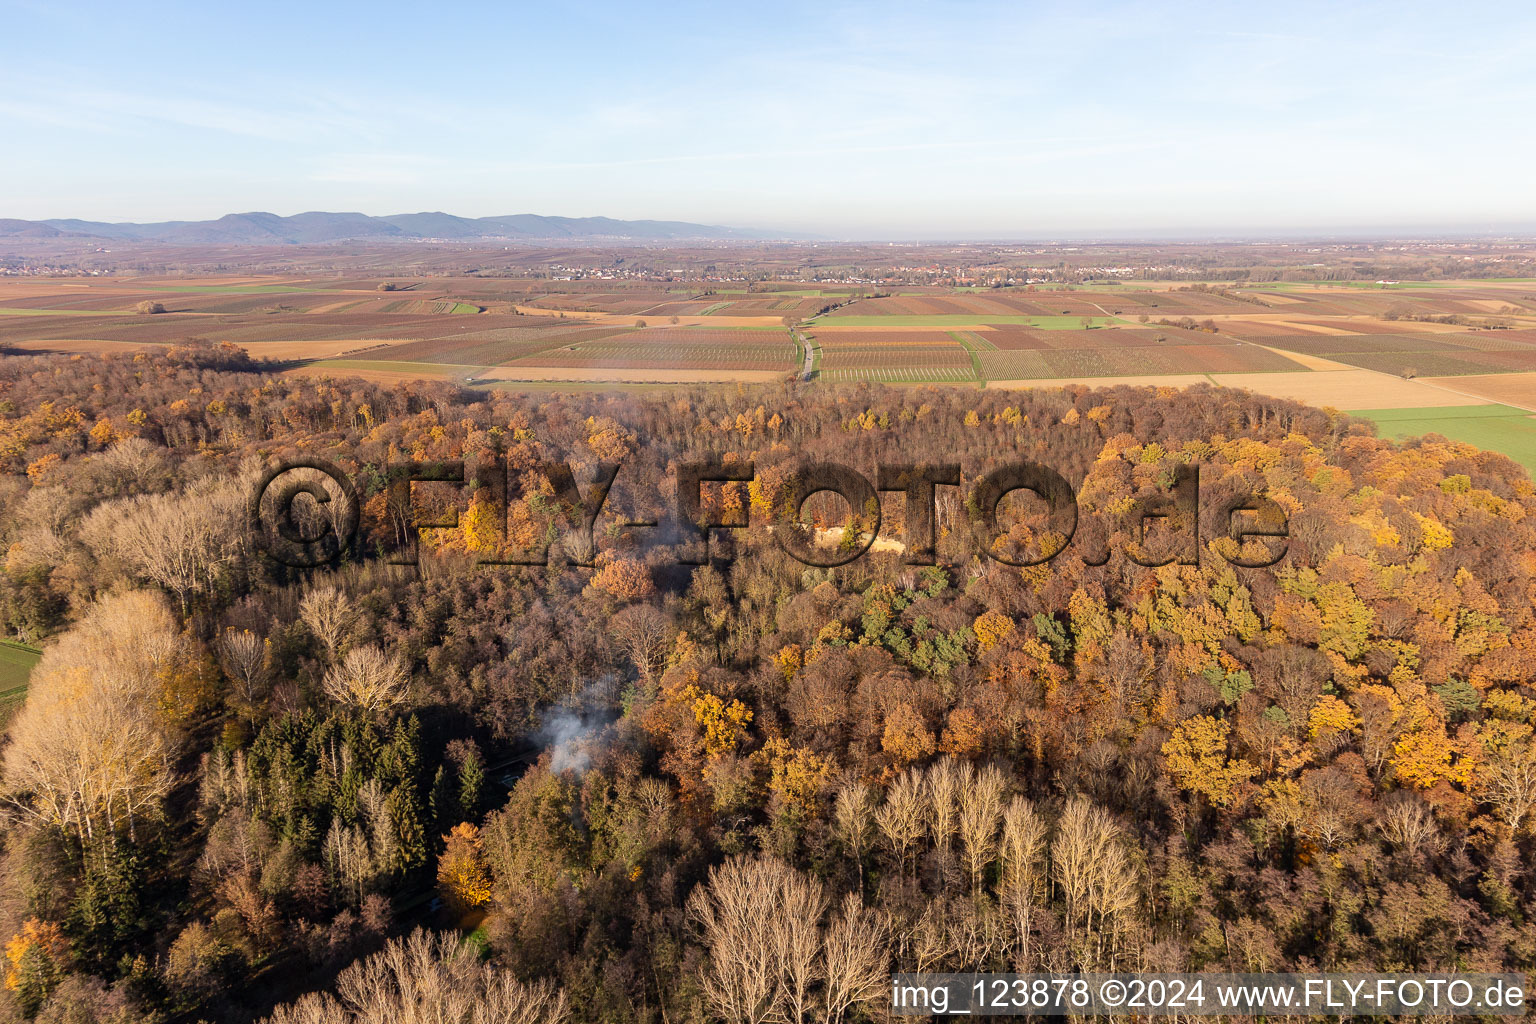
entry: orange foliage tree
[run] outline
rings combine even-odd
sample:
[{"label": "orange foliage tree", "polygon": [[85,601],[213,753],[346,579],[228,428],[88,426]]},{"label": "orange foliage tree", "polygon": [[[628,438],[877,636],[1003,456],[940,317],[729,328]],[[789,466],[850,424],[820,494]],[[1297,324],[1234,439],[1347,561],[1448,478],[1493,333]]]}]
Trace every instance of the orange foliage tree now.
[{"label": "orange foliage tree", "polygon": [[446,847],[439,859],[437,873],[439,892],[446,903],[460,913],[467,912],[490,901],[492,894],[490,873],[483,855],[479,830],[474,824],[466,822],[455,826],[444,839]]}]

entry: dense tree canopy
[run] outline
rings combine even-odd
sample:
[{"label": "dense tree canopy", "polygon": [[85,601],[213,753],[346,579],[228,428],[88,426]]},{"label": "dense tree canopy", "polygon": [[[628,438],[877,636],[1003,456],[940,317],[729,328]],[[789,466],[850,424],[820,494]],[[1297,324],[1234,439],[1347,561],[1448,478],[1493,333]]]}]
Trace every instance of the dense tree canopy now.
[{"label": "dense tree canopy", "polygon": [[[1343,415],[1217,388],[1001,391],[808,387],[560,396],[281,377],[226,345],[128,357],[10,357],[0,363],[0,613],[9,636],[46,648],[1,752],[7,808],[0,929],[10,939],[6,1014],[64,1019],[375,1020],[409,995],[398,980],[418,960],[468,1021],[501,989],[544,993],[550,1020],[865,1020],[890,969],[1532,970],[1535,965],[1536,491],[1507,458],[1433,437],[1397,446]],[[342,467],[358,489],[360,542],[338,565],[297,570],[267,559],[244,514],[263,465],[301,455]],[[809,459],[848,465],[874,481],[878,464],[959,463],[967,486],[938,488],[933,566],[906,561],[923,540],[899,490],[854,510],[821,493],[802,512],[825,543],[855,548],[878,514],[883,543],[839,568],[808,567],[781,549],[797,474]],[[1023,459],[1048,464],[1077,489],[1081,514],[1071,544],[1045,565],[1012,566],[977,548],[971,482]],[[1137,501],[1159,500],[1197,464],[1201,530],[1194,557],[1151,568],[1131,559]],[[1287,515],[1286,556],[1272,568],[1243,568],[1217,509],[1259,492]],[[682,464],[754,465],[753,480],[702,485],[699,519],[746,525],[702,541],[673,515]],[[995,554],[1061,547],[1060,527],[1017,492],[1005,502]],[[409,484],[420,533],[389,483],[390,466],[464,460],[466,484]],[[486,965],[449,939],[398,938],[418,924],[472,929]],[[1146,552],[1179,555],[1177,516],[1149,529]],[[588,541],[581,503],[619,465]]]}]

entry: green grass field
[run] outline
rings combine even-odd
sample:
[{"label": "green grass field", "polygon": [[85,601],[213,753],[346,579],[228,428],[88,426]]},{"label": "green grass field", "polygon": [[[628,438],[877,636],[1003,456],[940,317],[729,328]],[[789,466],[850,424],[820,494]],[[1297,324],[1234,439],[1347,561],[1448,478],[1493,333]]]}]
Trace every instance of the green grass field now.
[{"label": "green grass field", "polygon": [[1475,406],[1350,411],[1351,415],[1370,419],[1377,424],[1380,436],[1396,439],[1433,433],[1507,455],[1536,477],[1536,417],[1526,411],[1502,405],[1491,404]]},{"label": "green grass field", "polygon": [[[830,315],[812,320],[824,327],[890,327],[933,328],[940,329],[992,324],[1020,325],[1042,330],[1077,330],[1082,328],[1084,316],[1010,316],[975,313],[971,314],[898,315],[860,315],[846,316]],[[1117,322],[1127,322],[1116,318],[1099,316],[1090,318],[1092,327],[1102,327]]]},{"label": "green grass field", "polygon": [[978,349],[982,348],[995,351],[995,346],[988,342],[973,342],[972,338],[980,340],[980,335],[972,332],[949,332],[947,333],[965,348],[971,361],[973,377],[977,380],[983,379],[983,370],[978,354]]},{"label": "green grass field", "polygon": [[33,648],[0,640],[0,729],[4,728],[24,701],[30,674],[40,657],[40,652]]},{"label": "green grass field", "polygon": [[39,659],[41,654],[36,648],[4,641],[0,641],[0,699],[16,688],[25,689],[31,671]]},{"label": "green grass field", "polygon": [[990,340],[986,339],[983,332],[972,332],[950,331],[949,335],[973,353],[977,351],[996,351],[997,347]]}]

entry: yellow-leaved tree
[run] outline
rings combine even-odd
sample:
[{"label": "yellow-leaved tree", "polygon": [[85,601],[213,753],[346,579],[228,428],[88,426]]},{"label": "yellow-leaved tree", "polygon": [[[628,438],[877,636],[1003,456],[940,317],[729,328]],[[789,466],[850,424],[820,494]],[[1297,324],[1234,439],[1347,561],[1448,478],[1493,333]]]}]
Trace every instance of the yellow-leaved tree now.
[{"label": "yellow-leaved tree", "polygon": [[989,610],[976,618],[973,624],[973,629],[977,639],[979,649],[985,651],[1000,643],[1015,632],[1015,623],[1011,618],[1001,613]]},{"label": "yellow-leaved tree", "polygon": [[490,901],[492,893],[490,874],[483,855],[479,830],[474,824],[466,822],[455,826],[445,838],[445,849],[438,862],[438,883],[440,895],[446,903],[460,913],[467,912]]},{"label": "yellow-leaved tree", "polygon": [[25,1016],[32,1017],[66,973],[70,946],[58,924],[30,917],[5,945],[6,966],[5,987],[14,994]]},{"label": "yellow-leaved tree", "polygon": [[1197,716],[1179,724],[1162,748],[1169,772],[1183,789],[1205,796],[1213,805],[1226,807],[1234,800],[1243,785],[1257,773],[1257,768],[1245,760],[1228,756],[1228,739],[1230,728],[1227,723],[1208,716]]}]

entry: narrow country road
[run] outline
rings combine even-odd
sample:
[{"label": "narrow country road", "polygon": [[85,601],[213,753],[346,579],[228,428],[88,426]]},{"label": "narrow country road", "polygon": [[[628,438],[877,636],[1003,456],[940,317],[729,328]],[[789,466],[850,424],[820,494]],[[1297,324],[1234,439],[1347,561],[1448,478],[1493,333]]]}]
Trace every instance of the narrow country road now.
[{"label": "narrow country road", "polygon": [[797,328],[791,328],[792,332],[804,351],[804,359],[801,374],[801,379],[807,381],[812,379],[814,360],[814,353],[810,340]]}]

